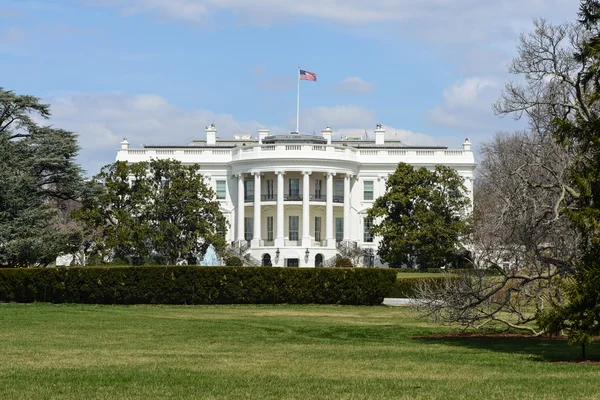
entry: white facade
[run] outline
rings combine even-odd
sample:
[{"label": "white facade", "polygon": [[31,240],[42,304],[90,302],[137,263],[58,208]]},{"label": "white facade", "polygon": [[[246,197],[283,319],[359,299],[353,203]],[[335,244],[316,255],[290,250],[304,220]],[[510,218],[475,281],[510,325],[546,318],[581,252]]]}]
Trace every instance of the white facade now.
[{"label": "white facade", "polygon": [[[473,176],[475,164],[470,142],[466,140],[461,149],[452,150],[444,147],[408,147],[396,140],[386,140],[384,130],[379,124],[374,132],[375,140],[368,140],[361,136],[348,136],[332,141],[333,131],[329,128],[324,129],[321,136],[295,134],[270,136],[268,130],[260,130],[257,138],[247,135],[234,135],[234,139],[219,140],[215,126],[206,127],[206,140],[192,142],[185,146],[146,146],[133,150],[125,139],[117,153],[117,161],[138,162],[164,158],[176,159],[185,164],[199,164],[202,173],[213,187],[221,204],[221,210],[229,222],[228,240],[242,255],[259,263],[270,263],[274,266],[315,267],[335,257],[344,246],[376,250],[378,241],[367,233],[369,222],[365,215],[376,198],[384,193],[387,177],[394,172],[400,161],[414,166],[432,168],[438,164],[454,167],[464,179],[472,201]],[[374,265],[381,265],[375,256]]]}]

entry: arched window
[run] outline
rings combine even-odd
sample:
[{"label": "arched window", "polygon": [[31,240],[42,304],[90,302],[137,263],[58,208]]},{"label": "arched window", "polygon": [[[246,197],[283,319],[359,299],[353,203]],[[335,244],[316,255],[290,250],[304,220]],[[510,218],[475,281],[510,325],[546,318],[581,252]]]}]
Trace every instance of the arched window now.
[{"label": "arched window", "polygon": [[323,258],[324,258],[322,254],[317,254],[315,257],[315,267],[323,267]]},{"label": "arched window", "polygon": [[271,258],[270,254],[266,253],[262,255],[262,266],[272,266]]}]

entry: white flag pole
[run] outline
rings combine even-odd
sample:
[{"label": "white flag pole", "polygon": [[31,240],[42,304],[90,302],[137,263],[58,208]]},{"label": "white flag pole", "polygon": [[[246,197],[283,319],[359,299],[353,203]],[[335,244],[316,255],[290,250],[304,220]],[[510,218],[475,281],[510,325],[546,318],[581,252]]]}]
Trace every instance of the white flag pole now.
[{"label": "white flag pole", "polygon": [[300,67],[298,67],[298,72],[297,77],[298,83],[297,81],[298,86],[297,95],[297,117],[296,132],[299,133],[299,112],[300,92]]}]

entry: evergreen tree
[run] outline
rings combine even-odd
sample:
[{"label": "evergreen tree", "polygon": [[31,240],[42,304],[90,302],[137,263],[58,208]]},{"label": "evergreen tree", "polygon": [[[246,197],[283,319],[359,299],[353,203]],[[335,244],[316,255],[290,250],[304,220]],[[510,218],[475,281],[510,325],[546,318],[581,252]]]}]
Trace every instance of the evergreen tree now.
[{"label": "evergreen tree", "polygon": [[572,274],[564,283],[567,304],[557,304],[551,309],[539,314],[539,325],[549,333],[558,334],[564,331],[568,334],[570,342],[580,344],[585,359],[585,345],[591,342],[594,335],[600,334],[600,263],[598,258],[600,254],[600,98],[600,2],[593,0],[581,1],[579,22],[583,28],[582,40],[572,58],[582,67],[576,77],[579,89],[577,93],[578,105],[574,113],[562,115],[556,114],[553,122],[556,127],[556,138],[559,144],[574,150],[577,155],[577,161],[570,170],[570,177],[575,193],[573,205],[565,210],[571,221],[582,235],[581,250],[582,255]]},{"label": "evergreen tree", "polygon": [[209,244],[213,244],[218,251],[225,249],[226,243],[224,236],[227,228],[227,223],[219,208],[220,204],[215,199],[215,192],[206,185],[197,165],[185,165],[173,160],[151,160],[153,161],[128,164],[124,162],[118,162],[105,166],[92,182],[92,194],[84,199],[82,208],[73,214],[87,225],[88,229],[98,232],[99,239],[97,246],[106,255],[110,253],[114,258],[134,260],[152,257],[168,264],[175,264],[178,259],[205,252]]},{"label": "evergreen tree", "polygon": [[50,115],[49,105],[40,103],[37,97],[16,94],[0,87],[0,263],[9,267],[37,265],[44,266],[54,261],[61,252],[69,252],[78,247],[81,236],[77,229],[66,228],[58,223],[58,214],[65,201],[79,197],[83,181],[81,168],[74,161],[79,149],[75,133],[42,125],[36,122],[34,118],[48,119]]}]

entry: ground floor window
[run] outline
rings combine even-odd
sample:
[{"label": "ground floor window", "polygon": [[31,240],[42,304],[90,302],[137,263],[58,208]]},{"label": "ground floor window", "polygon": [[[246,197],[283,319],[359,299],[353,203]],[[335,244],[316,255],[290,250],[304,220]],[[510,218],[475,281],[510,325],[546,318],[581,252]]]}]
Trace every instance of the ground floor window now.
[{"label": "ground floor window", "polygon": [[323,255],[321,254],[317,254],[315,257],[315,267],[323,267]]},{"label": "ground floor window", "polygon": [[299,267],[299,259],[295,258],[296,259],[287,259],[287,267]]},{"label": "ground floor window", "polygon": [[370,218],[364,218],[364,234],[363,241],[366,242],[373,242],[373,238],[371,233],[371,229],[373,225],[373,220]]},{"label": "ground floor window", "polygon": [[274,239],[274,232],[273,227],[274,221],[274,217],[270,216],[271,217],[267,217],[267,241],[273,241]]},{"label": "ground floor window", "polygon": [[336,242],[337,240],[339,242],[343,240],[344,234],[344,219],[342,218],[335,218],[336,236]]},{"label": "ground floor window", "polygon": [[315,217],[315,230],[314,235],[315,241],[321,241],[321,217]]},{"label": "ground floor window", "polygon": [[266,253],[262,255],[262,266],[272,266],[271,258],[270,254]]},{"label": "ground floor window", "polygon": [[252,239],[253,237],[253,218],[251,217],[245,217],[244,222],[244,237],[247,241]]},{"label": "ground floor window", "polygon": [[299,216],[289,216],[289,240],[292,241],[297,241],[299,236]]}]

